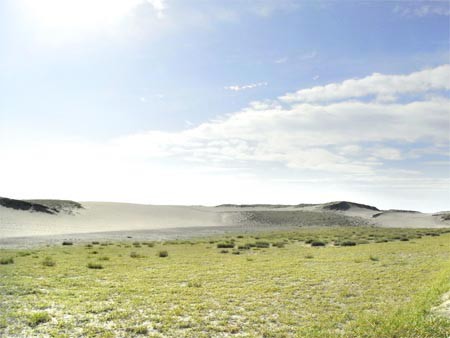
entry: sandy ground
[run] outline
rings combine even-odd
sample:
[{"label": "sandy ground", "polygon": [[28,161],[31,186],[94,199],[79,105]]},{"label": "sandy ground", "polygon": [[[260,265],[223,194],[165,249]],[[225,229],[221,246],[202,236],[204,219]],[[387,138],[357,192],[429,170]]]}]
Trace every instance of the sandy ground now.
[{"label": "sandy ground", "polygon": [[193,206],[163,206],[99,202],[81,202],[84,208],[75,210],[71,213],[62,212],[55,215],[29,211],[17,210],[0,206],[0,247],[18,246],[25,242],[27,246],[33,243],[47,244],[64,240],[125,239],[129,236],[150,240],[184,238],[214,234],[222,234],[228,231],[252,231],[256,230],[290,228],[300,226],[371,226],[425,228],[450,227],[450,221],[443,221],[441,217],[430,214],[371,210],[354,206],[344,211],[333,211],[325,210],[322,205],[300,207],[215,207]]},{"label": "sandy ground", "polygon": [[445,317],[450,319],[450,291],[449,291],[442,296],[442,303],[438,306],[433,308],[432,311],[438,315]]}]

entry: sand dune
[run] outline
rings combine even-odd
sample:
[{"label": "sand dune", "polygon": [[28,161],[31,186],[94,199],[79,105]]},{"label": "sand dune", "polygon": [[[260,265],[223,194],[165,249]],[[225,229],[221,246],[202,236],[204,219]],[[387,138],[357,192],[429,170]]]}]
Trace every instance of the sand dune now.
[{"label": "sand dune", "polygon": [[[434,215],[416,212],[392,210],[384,211],[374,207],[356,203],[339,201],[323,204],[279,205],[223,205],[216,207],[192,206],[164,206],[101,202],[81,202],[81,206],[75,202],[65,201],[40,200],[28,201],[35,206],[26,210],[11,207],[11,203],[16,200],[10,200],[0,206],[0,239],[33,236],[46,236],[68,234],[80,234],[106,232],[173,229],[200,227],[237,227],[246,228],[312,226],[350,226],[417,227],[450,227],[450,220],[446,220],[439,214]],[[42,209],[37,204],[49,208],[55,212],[38,212]]]}]

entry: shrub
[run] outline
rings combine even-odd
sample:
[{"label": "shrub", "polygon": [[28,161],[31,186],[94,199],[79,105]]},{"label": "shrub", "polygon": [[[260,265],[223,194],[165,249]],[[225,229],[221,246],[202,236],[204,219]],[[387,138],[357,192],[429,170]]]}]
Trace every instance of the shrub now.
[{"label": "shrub", "polygon": [[49,314],[45,312],[37,312],[39,313],[35,313],[29,316],[28,321],[29,326],[34,327],[40,324],[47,322],[51,320],[51,318]]},{"label": "shrub", "polygon": [[91,254],[98,254],[98,251],[92,251]]},{"label": "shrub", "polygon": [[257,246],[255,247],[262,248],[268,248],[270,247],[270,243],[265,241],[256,241],[255,245]]},{"label": "shrub", "polygon": [[283,242],[276,242],[271,244],[273,245],[271,246],[279,248],[283,248],[285,247],[285,243]]},{"label": "shrub", "polygon": [[63,241],[62,244],[64,246],[69,246],[73,245],[73,242],[69,241]]},{"label": "shrub", "polygon": [[235,244],[230,242],[222,242],[217,244],[217,248],[234,248],[235,246]]},{"label": "shrub", "polygon": [[94,246],[92,244],[88,244],[84,246],[87,248],[91,248]]},{"label": "shrub", "polygon": [[238,246],[238,250],[249,250],[251,248],[250,245],[246,244],[244,245],[240,245]]},{"label": "shrub", "polygon": [[348,240],[344,241],[339,244],[342,246],[356,246],[356,242]]},{"label": "shrub", "polygon": [[130,253],[130,257],[133,258],[139,258],[142,256],[136,252],[135,253],[134,251]]},{"label": "shrub", "polygon": [[326,243],[322,241],[315,240],[311,242],[311,246],[316,247],[325,246],[326,244]]},{"label": "shrub", "polygon": [[42,262],[42,265],[46,266],[51,267],[56,265],[56,263],[51,257],[47,256],[47,258],[46,256]]},{"label": "shrub", "polygon": [[219,252],[223,254],[229,253],[229,250],[224,249]]},{"label": "shrub", "polygon": [[372,255],[368,258],[372,261],[379,261],[379,258],[375,256],[373,256]]},{"label": "shrub", "polygon": [[98,263],[91,263],[91,262],[87,264],[87,267],[90,269],[102,269],[104,268],[103,265],[102,265]]},{"label": "shrub", "polygon": [[160,250],[162,251],[159,251],[158,256],[161,257],[168,257],[169,253],[168,255],[168,251],[164,250]]},{"label": "shrub", "polygon": [[11,257],[3,257],[5,258],[0,258],[0,264],[3,265],[13,264],[14,263],[14,259]]},{"label": "shrub", "polygon": [[236,255],[240,255],[242,253],[238,250],[234,250],[233,249],[232,254]]},{"label": "shrub", "polygon": [[94,245],[96,245],[101,244],[97,241],[92,241],[93,246]]},{"label": "shrub", "polygon": [[311,259],[315,257],[314,256],[310,254],[309,254],[305,255],[306,260],[307,259]]},{"label": "shrub", "polygon": [[106,256],[101,256],[103,257],[99,257],[99,260],[104,261],[109,261],[110,259],[110,258]]}]

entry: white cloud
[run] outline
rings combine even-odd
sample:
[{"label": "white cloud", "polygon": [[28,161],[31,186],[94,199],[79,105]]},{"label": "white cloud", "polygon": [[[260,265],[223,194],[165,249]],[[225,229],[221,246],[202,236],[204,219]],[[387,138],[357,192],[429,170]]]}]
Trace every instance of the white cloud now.
[{"label": "white cloud", "polygon": [[376,73],[361,79],[354,79],[346,80],[340,83],[334,83],[323,86],[319,86],[307,89],[300,90],[294,93],[290,93],[280,97],[280,100],[286,102],[320,102],[354,98],[359,98],[371,95],[379,96],[381,98],[391,98],[396,95],[403,94],[410,94],[423,93],[434,90],[450,90],[450,65],[443,65],[438,67],[417,72],[406,75],[385,75]]},{"label": "white cloud", "polygon": [[257,82],[259,83],[255,83],[244,85],[233,85],[224,87],[224,89],[234,91],[239,91],[256,88],[259,87],[266,86],[269,84],[266,82]]}]

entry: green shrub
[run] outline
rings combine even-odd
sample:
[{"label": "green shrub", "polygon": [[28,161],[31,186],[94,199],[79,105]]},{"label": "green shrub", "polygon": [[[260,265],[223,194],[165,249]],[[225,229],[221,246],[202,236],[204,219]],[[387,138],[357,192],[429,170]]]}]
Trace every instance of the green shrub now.
[{"label": "green shrub", "polygon": [[102,269],[104,268],[103,265],[102,265],[98,263],[93,263],[91,262],[87,264],[87,267],[90,269]]},{"label": "green shrub", "polygon": [[238,247],[238,250],[247,250],[251,249],[251,246],[247,244],[243,245],[239,245]]},{"label": "green shrub", "polygon": [[161,257],[168,257],[168,255],[169,255],[167,250],[161,250],[160,252],[159,250],[158,256]]},{"label": "green shrub", "polygon": [[270,243],[265,241],[256,241],[255,243],[256,247],[261,248],[268,248],[270,247]]},{"label": "green shrub", "polygon": [[323,241],[315,240],[311,242],[311,246],[316,247],[324,246],[327,244]]},{"label": "green shrub", "polygon": [[235,244],[230,242],[222,242],[217,244],[217,248],[234,248],[235,246]]},{"label": "green shrub", "polygon": [[13,264],[14,263],[14,259],[11,257],[4,257],[0,258],[0,264],[3,265]]},{"label": "green shrub", "polygon": [[109,261],[110,259],[110,258],[106,256],[103,256],[98,258],[100,261]]},{"label": "green shrub", "polygon": [[63,241],[62,244],[64,246],[72,246],[73,244],[73,242],[69,241]]},{"label": "green shrub", "polygon": [[273,245],[271,246],[279,248],[283,248],[285,247],[285,243],[283,242],[276,242],[271,244]]},{"label": "green shrub", "polygon": [[357,243],[353,241],[347,240],[342,242],[339,244],[342,246],[356,246]]},{"label": "green shrub", "polygon": [[139,258],[142,256],[136,252],[135,253],[134,251],[130,253],[130,257],[133,258]]},{"label": "green shrub", "polygon": [[56,263],[51,257],[47,256],[47,258],[46,256],[42,262],[42,265],[49,267],[55,266],[56,264]]},{"label": "green shrub", "polygon": [[229,250],[224,249],[219,251],[221,252],[219,253],[225,254],[229,253]]},{"label": "green shrub", "polygon": [[368,258],[372,261],[379,261],[379,258],[375,256],[372,255]]}]

